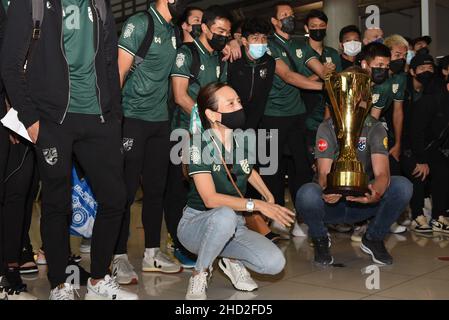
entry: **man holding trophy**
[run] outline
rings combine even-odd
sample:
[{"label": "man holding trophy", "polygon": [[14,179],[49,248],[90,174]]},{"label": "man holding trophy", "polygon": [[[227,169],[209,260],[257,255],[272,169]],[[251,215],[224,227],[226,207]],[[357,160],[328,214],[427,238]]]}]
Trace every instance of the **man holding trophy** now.
[{"label": "man holding trophy", "polygon": [[384,239],[389,232],[390,227],[397,219],[409,202],[412,194],[412,184],[404,177],[390,176],[387,134],[382,124],[368,113],[373,102],[371,87],[383,75],[388,76],[390,57],[390,50],[382,44],[374,43],[365,47],[363,54],[362,67],[351,67],[326,79],[326,87],[329,98],[332,117],[324,121],[319,127],[316,138],[315,155],[317,162],[317,173],[313,183],[302,185],[296,196],[296,210],[309,227],[309,233],[313,243],[315,252],[315,262],[322,265],[331,265],[334,261],[329,249],[330,243],[327,232],[326,224],[353,223],[371,219],[368,229],[362,240],[361,249],[372,257],[375,263],[386,265],[392,264],[393,260],[384,245]]}]

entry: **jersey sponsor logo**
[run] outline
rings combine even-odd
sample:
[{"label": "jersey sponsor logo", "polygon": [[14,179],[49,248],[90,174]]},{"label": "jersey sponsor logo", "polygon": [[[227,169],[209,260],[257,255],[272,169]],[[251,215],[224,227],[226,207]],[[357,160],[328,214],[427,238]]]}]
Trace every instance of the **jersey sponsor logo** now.
[{"label": "jersey sponsor logo", "polygon": [[333,57],[326,57],[326,62],[329,63],[333,63],[332,58]]},{"label": "jersey sponsor logo", "polygon": [[323,152],[327,150],[328,148],[328,142],[324,139],[319,139],[318,143],[317,144],[318,150],[321,152]]},{"label": "jersey sponsor logo", "polygon": [[176,58],[176,65],[179,69],[180,68],[184,65],[185,61],[185,55],[182,53],[178,53],[177,57]]},{"label": "jersey sponsor logo", "polygon": [[392,86],[392,90],[395,95],[398,91],[399,89],[399,84],[393,84]]},{"label": "jersey sponsor logo", "polygon": [[58,153],[56,148],[54,147],[50,148],[47,148],[42,150],[44,158],[47,163],[52,166],[56,164],[58,160]]},{"label": "jersey sponsor logo", "polygon": [[176,42],[176,37],[173,36],[171,39],[172,40],[172,44],[174,49],[177,49]]},{"label": "jersey sponsor logo", "polygon": [[373,94],[372,96],[372,100],[373,104],[375,104],[379,101],[380,97],[380,94]]},{"label": "jersey sponsor logo", "polygon": [[161,44],[162,42],[161,38],[160,37],[156,37],[155,35],[154,40],[154,42],[158,44]]},{"label": "jersey sponsor logo", "polygon": [[263,69],[261,69],[260,72],[260,76],[262,79],[266,79],[267,75],[267,71],[269,71],[265,68]]},{"label": "jersey sponsor logo", "polygon": [[244,159],[239,162],[242,169],[245,174],[249,174],[250,172],[250,167],[248,161],[248,159]]},{"label": "jersey sponsor logo", "polygon": [[124,39],[129,38],[131,36],[135,29],[135,25],[132,23],[128,23],[125,29],[123,36]]},{"label": "jersey sponsor logo", "polygon": [[386,150],[388,150],[388,137],[384,137],[383,142],[383,144]]},{"label": "jersey sponsor logo", "polygon": [[366,137],[360,137],[359,139],[358,146],[358,150],[362,152],[366,150]]},{"label": "jersey sponsor logo", "polygon": [[221,166],[219,165],[215,165],[214,163],[213,167],[213,171],[216,172],[220,172],[221,170]]},{"label": "jersey sponsor logo", "polygon": [[297,49],[296,51],[296,55],[299,59],[303,58],[303,54],[302,49]]},{"label": "jersey sponsor logo", "polygon": [[125,138],[127,137],[123,138],[123,145],[124,151],[128,152],[129,151],[131,150],[133,146],[134,140],[133,138]]},{"label": "jersey sponsor logo", "polygon": [[200,164],[201,160],[201,156],[199,148],[196,146],[191,146],[189,151],[190,153],[190,160],[191,160],[193,164]]}]

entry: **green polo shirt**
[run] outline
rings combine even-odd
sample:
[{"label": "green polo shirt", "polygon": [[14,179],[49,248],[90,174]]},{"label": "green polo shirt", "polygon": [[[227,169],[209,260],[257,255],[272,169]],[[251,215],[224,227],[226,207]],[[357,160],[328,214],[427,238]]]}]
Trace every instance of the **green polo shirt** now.
[{"label": "green polo shirt", "polygon": [[[217,146],[210,138],[205,138],[202,142],[200,135],[191,136],[189,154],[190,154],[189,175],[191,177],[196,174],[205,173],[211,174],[215,187],[217,193],[240,197],[238,193],[230,181],[223,164],[219,156],[222,154],[237,186],[242,194],[246,193],[248,179],[251,173],[255,159],[255,145],[250,146],[244,134],[235,134],[232,148],[230,152],[226,151],[221,145],[217,137],[214,141],[218,142]],[[197,210],[205,211],[207,209],[198,191],[192,178],[190,181],[190,190],[188,195],[187,206]],[[203,137],[208,135],[204,133]]]},{"label": "green polo shirt", "polygon": [[[127,79],[122,91],[122,104],[125,117],[138,119],[146,121],[166,121],[169,119],[168,112],[168,99],[169,77],[170,71],[176,56],[176,38],[173,24],[166,21],[155,8],[154,2],[149,8],[149,12],[153,18],[154,24],[154,37],[151,45],[143,61]],[[119,47],[134,56],[137,52],[146,35],[148,27],[148,18],[145,13],[137,13],[129,18],[123,27],[122,33],[119,39]]]},{"label": "green polo shirt", "polygon": [[[195,39],[194,44],[198,52],[200,60],[200,69],[197,79],[199,83],[194,82],[188,86],[188,95],[196,102],[200,88],[214,82],[226,82],[227,78],[227,63],[223,64],[225,70],[221,70],[220,64],[220,54],[217,52],[210,53],[204,46],[199,39]],[[186,46],[181,46],[178,50],[176,60],[171,70],[171,77],[181,77],[190,79],[192,63],[192,50]],[[172,124],[173,129],[180,128],[188,130],[189,126],[190,120],[190,115],[185,112],[179,107],[177,107],[174,113]]]},{"label": "green polo shirt", "polygon": [[[310,49],[306,51],[307,55],[305,60],[308,60],[312,57],[318,57],[318,58],[322,64],[327,63],[331,63],[335,64],[337,73],[342,71],[341,58],[337,50],[330,47],[324,46],[323,50],[321,55],[313,49],[307,40],[306,44]],[[316,131],[323,120],[324,119],[324,115],[326,103],[325,98],[322,92],[317,91],[312,93],[320,97],[319,102],[312,110],[307,117],[306,121],[306,125],[307,129],[312,131]],[[305,64],[304,69],[304,75],[308,77],[314,74],[312,70],[310,70]]]},{"label": "green polo shirt", "polygon": [[[275,116],[282,117],[298,115],[305,113],[306,111],[305,105],[300,94],[300,90],[296,87],[286,83],[277,75],[275,75],[272,88],[269,95],[265,112],[265,116]],[[286,52],[286,47],[294,61],[296,69],[299,73],[304,73],[305,69],[304,66],[311,60],[318,57],[309,51],[312,49],[303,42],[293,39],[288,40],[275,33],[273,37],[269,39],[268,46],[268,53],[276,60],[281,60],[289,66],[291,70],[296,70],[291,64]]]},{"label": "green polo shirt", "polygon": [[406,73],[402,73],[393,75],[387,80],[382,84],[373,86],[373,108],[381,109],[383,113],[390,107],[393,101],[403,101],[404,99],[407,82],[407,77]]},{"label": "green polo shirt", "polygon": [[70,98],[68,112],[74,113],[91,114],[100,114],[101,111],[97,95],[97,83],[95,67],[95,57],[93,17],[89,0],[62,0],[63,16],[63,35],[65,55],[69,66],[70,92]]}]

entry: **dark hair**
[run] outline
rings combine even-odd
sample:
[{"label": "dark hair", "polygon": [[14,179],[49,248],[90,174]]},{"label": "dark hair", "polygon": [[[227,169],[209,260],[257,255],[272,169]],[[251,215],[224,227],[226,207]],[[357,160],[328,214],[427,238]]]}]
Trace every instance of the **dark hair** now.
[{"label": "dark hair", "polygon": [[208,8],[204,11],[202,19],[202,23],[206,24],[209,28],[210,27],[215,23],[215,20],[220,19],[225,19],[231,22],[232,25],[233,19],[230,13],[224,7],[217,5],[213,5]]},{"label": "dark hair", "polygon": [[271,27],[268,23],[268,22],[260,18],[255,17],[257,18],[252,18],[245,20],[242,26],[242,36],[246,38],[250,35],[253,34],[258,34],[256,33],[267,35],[271,32]]},{"label": "dark hair", "polygon": [[198,7],[192,6],[188,6],[190,7],[187,7],[183,14],[178,20],[178,25],[181,26],[185,21],[187,24],[188,19],[192,14],[193,11],[199,11],[203,12],[203,9],[202,9]]},{"label": "dark hair", "polygon": [[328,22],[328,18],[326,14],[323,11],[314,9],[315,10],[311,10],[307,15],[305,19],[305,25],[309,26],[308,25],[309,21],[310,20],[314,18],[317,18],[323,21],[327,24]]},{"label": "dark hair", "polygon": [[391,58],[391,52],[389,48],[383,44],[379,43],[370,43],[363,48],[362,53],[362,59],[360,60],[365,60],[369,63],[377,57],[382,57]]},{"label": "dark hair", "polygon": [[344,27],[343,27],[340,32],[339,37],[339,42],[342,43],[343,41],[344,36],[348,33],[356,33],[360,36],[358,37],[361,38],[361,32],[359,28],[357,26],[353,25],[349,25]]},{"label": "dark hair", "polygon": [[242,20],[238,21],[234,23],[233,23],[231,31],[231,34],[234,35],[238,30],[242,28],[242,26],[245,21],[246,20]]},{"label": "dark hair", "polygon": [[277,1],[272,7],[272,11],[271,9],[272,15],[272,17],[277,18],[278,8],[280,6],[288,6],[292,8],[293,8],[292,3],[289,1]]},{"label": "dark hair", "polygon": [[206,116],[205,112],[208,108],[213,111],[218,111],[218,102],[216,98],[216,92],[221,89],[228,86],[227,84],[220,82],[213,82],[200,89],[197,99],[198,112],[202,125],[205,130],[211,128],[210,123]]}]

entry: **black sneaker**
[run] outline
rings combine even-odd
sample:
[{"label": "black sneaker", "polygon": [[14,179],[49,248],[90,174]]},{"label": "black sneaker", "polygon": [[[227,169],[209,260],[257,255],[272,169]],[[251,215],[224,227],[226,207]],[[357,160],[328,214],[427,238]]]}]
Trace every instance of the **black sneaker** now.
[{"label": "black sneaker", "polygon": [[373,262],[383,265],[390,265],[393,263],[393,259],[386,249],[384,243],[384,241],[380,240],[369,240],[365,234],[362,239],[361,246],[362,251],[370,255],[371,255]]},{"label": "black sneaker", "polygon": [[0,295],[4,295],[2,299],[5,300],[37,300],[37,297],[27,292],[27,288],[25,284],[21,283],[13,287],[4,287],[0,288]]},{"label": "black sneaker", "polygon": [[334,260],[334,259],[330,253],[329,246],[329,239],[328,237],[325,237],[321,238],[313,238],[312,241],[314,249],[315,257],[314,259],[315,263],[322,265],[329,265],[333,264]]},{"label": "black sneaker", "polygon": [[31,247],[27,246],[22,249],[22,251],[20,259],[20,274],[31,274],[38,273],[39,271],[37,264],[35,262],[34,258],[34,254]]}]

